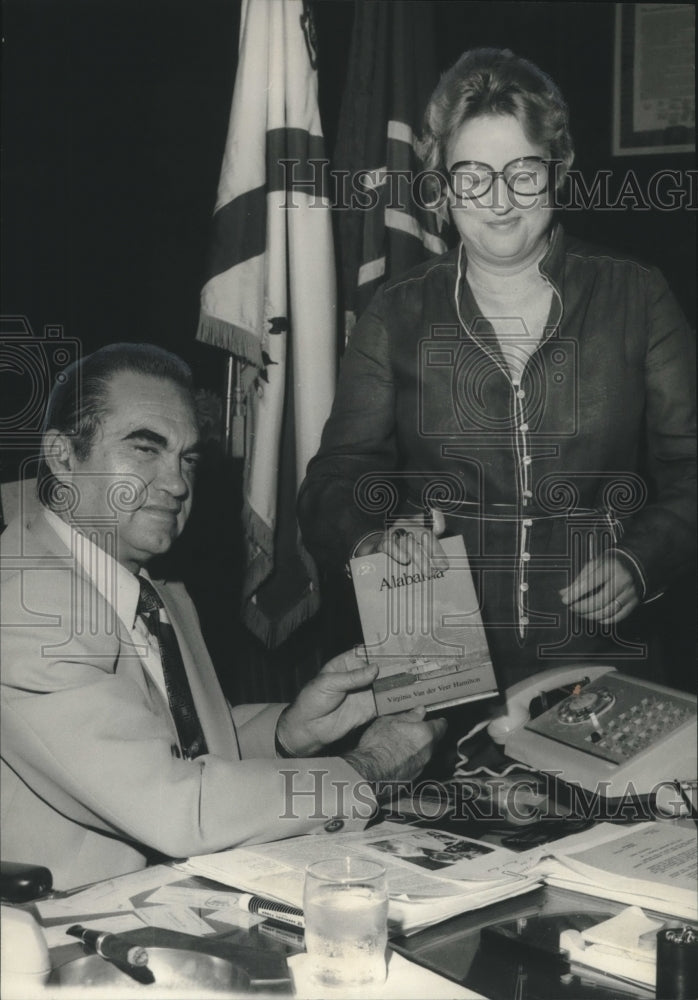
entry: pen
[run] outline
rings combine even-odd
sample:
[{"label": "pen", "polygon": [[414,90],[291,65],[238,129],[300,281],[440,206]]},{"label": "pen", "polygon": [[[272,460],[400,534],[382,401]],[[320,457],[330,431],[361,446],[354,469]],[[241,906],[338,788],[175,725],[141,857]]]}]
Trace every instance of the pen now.
[{"label": "pen", "polygon": [[698,826],[698,813],[696,813],[695,806],[685,791],[680,779],[674,779],[673,784],[688,809],[688,816],[693,819],[694,823]]},{"label": "pen", "polygon": [[258,933],[264,936],[268,936],[299,949],[304,949],[304,936],[302,931],[288,926],[280,926],[267,921],[260,923]]},{"label": "pen", "polygon": [[260,916],[269,918],[299,928],[304,928],[305,925],[303,911],[298,908],[282,903],[269,900],[250,894],[242,894],[238,900],[238,906],[242,909]]}]

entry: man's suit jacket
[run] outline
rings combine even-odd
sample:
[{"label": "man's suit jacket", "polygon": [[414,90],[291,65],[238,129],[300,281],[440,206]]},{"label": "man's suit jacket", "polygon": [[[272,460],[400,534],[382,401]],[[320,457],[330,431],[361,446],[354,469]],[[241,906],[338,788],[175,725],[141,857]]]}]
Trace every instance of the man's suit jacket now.
[{"label": "man's suit jacket", "polygon": [[155,583],[177,635],[209,753],[191,762],[178,758],[176,731],[166,701],[141,661],[130,634],[75,561],[40,510],[9,523],[2,540],[2,703],[1,846],[3,859],[41,863],[52,869],[55,886],[62,889],[143,868],[155,851],[174,858],[307,833],[362,828],[371,810],[371,798],[356,772],[339,757],[282,761],[275,757],[274,732],[281,705],[227,706],[203,640],[195,609],[181,584]]}]

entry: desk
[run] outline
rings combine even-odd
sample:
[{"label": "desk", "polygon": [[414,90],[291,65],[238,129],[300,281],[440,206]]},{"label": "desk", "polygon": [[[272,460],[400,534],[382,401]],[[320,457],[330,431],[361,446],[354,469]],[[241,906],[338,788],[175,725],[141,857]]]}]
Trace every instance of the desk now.
[{"label": "desk", "polygon": [[[625,904],[603,900],[566,890],[544,887],[516,899],[500,902],[481,910],[463,914],[421,932],[413,937],[396,939],[392,943],[396,950],[415,961],[493,1000],[609,1000],[626,996],[654,998],[654,992],[628,986],[627,991],[619,980],[600,975],[597,982],[575,975],[569,975],[567,963],[555,960],[553,952],[561,929],[589,927],[625,909]],[[526,926],[535,947],[529,948],[492,933],[492,929],[511,922]]]},{"label": "desk", "polygon": [[[513,921],[535,927],[536,944],[545,945],[545,938],[554,945],[561,927],[590,926],[623,909],[623,905],[563,890],[546,887],[525,895],[456,917],[412,936],[394,939],[391,944],[398,953],[457,984],[493,1000],[605,1000],[627,996],[653,997],[651,992],[624,988],[617,980],[602,977],[596,982],[565,975],[565,967],[552,954],[536,955],[534,950],[521,948],[493,935],[492,928]],[[246,928],[231,928],[215,920],[215,916],[208,911],[205,916],[215,933],[198,940],[197,949],[224,955],[229,946],[264,950],[269,956],[288,957],[303,950],[302,937],[294,931],[265,922]],[[52,948],[51,958],[54,969],[63,966],[84,954],[79,942],[68,939],[68,943]],[[181,884],[212,889],[214,885],[206,880],[184,876]],[[73,994],[56,987],[51,995],[73,1000]],[[138,932],[144,940],[154,929],[144,928]],[[169,932],[162,931],[160,937],[162,944]],[[227,891],[215,885],[216,892]],[[73,922],[79,922],[80,915],[76,914]],[[36,912],[34,904],[26,904]]]}]

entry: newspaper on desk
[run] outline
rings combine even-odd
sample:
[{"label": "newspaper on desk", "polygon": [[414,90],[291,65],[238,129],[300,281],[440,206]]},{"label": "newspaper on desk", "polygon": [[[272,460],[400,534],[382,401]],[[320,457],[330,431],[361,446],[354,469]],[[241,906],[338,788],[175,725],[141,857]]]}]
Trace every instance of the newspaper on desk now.
[{"label": "newspaper on desk", "polygon": [[301,907],[305,869],[309,863],[343,854],[359,854],[377,857],[385,864],[390,898],[389,918],[394,932],[411,933],[460,913],[525,893],[544,883],[603,898],[625,902],[686,919],[698,919],[697,888],[698,851],[693,824],[658,822],[627,825],[601,823],[591,829],[518,854],[475,840],[436,830],[410,829],[388,822],[363,832],[326,837],[309,836],[195,857],[180,865],[181,869],[243,890]]},{"label": "newspaper on desk", "polygon": [[681,820],[630,825],[600,824],[590,829],[525,852],[515,852],[442,831],[420,829],[387,822],[368,831],[324,837],[309,836],[195,857],[176,867],[160,865],[100,883],[61,898],[38,901],[35,905],[54,945],[64,938],[66,928],[75,921],[116,932],[149,924],[201,935],[216,933],[209,921],[246,927],[260,919],[237,908],[235,894],[192,885],[184,874],[202,875],[224,885],[301,907],[306,864],[343,853],[377,856],[386,866],[390,895],[390,916],[394,932],[411,933],[452,916],[525,893],[544,883],[606,899],[611,899],[689,920],[698,920],[698,850],[694,825]]},{"label": "newspaper on desk", "polygon": [[539,876],[510,870],[517,857],[514,852],[476,840],[436,830],[406,829],[403,825],[386,822],[368,832],[337,834],[324,838],[312,835],[192,858],[178,866],[181,870],[302,908],[305,871],[309,863],[342,855],[372,856],[385,865],[390,899],[389,919],[393,933],[412,933],[457,914],[529,891],[541,884]]},{"label": "newspaper on desk", "polygon": [[698,920],[698,844],[695,826],[687,821],[657,821],[630,825],[602,823],[590,829],[520,855],[516,862],[516,869],[541,878],[546,884],[650,909],[684,919]]}]

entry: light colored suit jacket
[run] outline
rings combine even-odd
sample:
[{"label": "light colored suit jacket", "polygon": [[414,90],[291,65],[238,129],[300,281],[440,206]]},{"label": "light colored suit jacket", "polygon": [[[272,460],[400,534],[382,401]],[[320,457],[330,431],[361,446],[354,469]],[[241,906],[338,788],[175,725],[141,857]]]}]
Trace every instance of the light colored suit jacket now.
[{"label": "light colored suit jacket", "polygon": [[143,868],[154,851],[176,858],[313,832],[360,829],[369,817],[373,801],[356,772],[340,758],[277,760],[274,748],[275,725],[283,705],[251,705],[228,708],[206,649],[193,604],[181,584],[154,582],[175,628],[209,753],[190,762],[177,757],[177,735],[166,701],[142,663],[127,630],[82,571],[40,510],[11,522],[1,538],[1,728],[2,768],[0,788],[3,859],[44,864],[53,871],[55,887],[63,889]]}]

